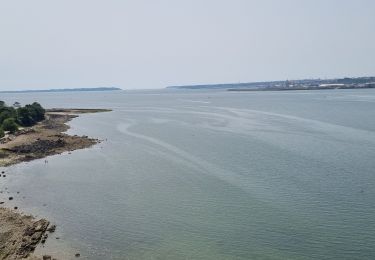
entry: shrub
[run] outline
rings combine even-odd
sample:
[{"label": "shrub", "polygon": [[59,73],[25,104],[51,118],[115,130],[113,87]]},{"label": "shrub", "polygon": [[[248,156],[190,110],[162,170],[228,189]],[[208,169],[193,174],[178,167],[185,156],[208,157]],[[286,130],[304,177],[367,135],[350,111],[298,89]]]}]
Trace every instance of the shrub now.
[{"label": "shrub", "polygon": [[10,131],[8,132],[13,133],[18,130],[18,125],[16,123],[14,118],[9,118],[5,119],[2,125],[2,129],[5,131]]}]

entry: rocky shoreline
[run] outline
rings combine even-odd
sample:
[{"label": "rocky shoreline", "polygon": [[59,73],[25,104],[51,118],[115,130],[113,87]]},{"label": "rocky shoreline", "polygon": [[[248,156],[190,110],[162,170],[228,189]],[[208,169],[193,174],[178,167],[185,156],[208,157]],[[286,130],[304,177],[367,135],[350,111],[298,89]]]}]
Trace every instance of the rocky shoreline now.
[{"label": "rocky shoreline", "polygon": [[[50,109],[46,111],[46,119],[33,127],[21,129],[17,134],[4,136],[0,141],[0,167],[4,167],[31,160],[44,158],[48,156],[85,148],[89,147],[101,141],[97,139],[89,138],[86,136],[73,136],[63,133],[70,128],[66,123],[81,114],[88,113],[108,112],[111,110],[97,109]],[[0,200],[0,260],[27,259],[31,259],[38,260],[32,254],[38,245],[45,242],[48,236],[47,232],[54,232],[55,226],[45,219],[35,219],[34,217],[20,213],[17,207],[11,209],[3,207],[6,203]],[[0,177],[6,177],[6,172],[1,172]],[[43,259],[54,259],[50,256],[43,256]],[[1,193],[3,192],[2,188],[6,188],[0,186]],[[13,200],[13,197],[9,197],[8,200]],[[45,163],[49,162],[45,159]]]},{"label": "rocky shoreline", "polygon": [[39,243],[43,242],[47,237],[47,232],[50,222],[44,219],[36,220],[34,217],[20,214],[14,210],[4,208],[0,208],[0,259],[17,259],[28,258],[35,249]]},{"label": "rocky shoreline", "polygon": [[46,119],[38,124],[32,127],[22,129],[17,133],[13,135],[8,135],[0,140],[0,167],[4,167],[26,161],[30,161],[36,159],[44,158],[51,155],[60,154],[67,151],[71,151],[86,148],[99,142],[101,140],[89,138],[86,136],[73,136],[63,133],[70,128],[66,123],[74,118],[79,116],[79,114],[88,113],[108,112],[110,110],[98,109],[51,109],[46,111]]}]

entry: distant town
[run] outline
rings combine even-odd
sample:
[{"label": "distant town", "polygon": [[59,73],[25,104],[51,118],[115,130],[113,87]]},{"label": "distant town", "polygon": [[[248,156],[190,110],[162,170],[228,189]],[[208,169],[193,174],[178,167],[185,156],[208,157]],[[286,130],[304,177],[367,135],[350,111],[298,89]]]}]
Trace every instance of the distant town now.
[{"label": "distant town", "polygon": [[313,90],[336,89],[356,89],[375,88],[375,77],[359,77],[355,78],[350,78],[328,79],[314,79],[292,80],[278,81],[256,82],[243,83],[223,84],[201,85],[172,86],[167,87],[173,89],[181,89],[202,90],[206,89],[209,90],[213,90],[244,91],[263,91],[302,90]]}]

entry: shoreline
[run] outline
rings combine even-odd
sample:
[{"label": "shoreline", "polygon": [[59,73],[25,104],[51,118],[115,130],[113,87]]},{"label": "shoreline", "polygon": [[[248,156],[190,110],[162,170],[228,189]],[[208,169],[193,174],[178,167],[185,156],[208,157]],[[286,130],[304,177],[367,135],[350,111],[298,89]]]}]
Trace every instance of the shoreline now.
[{"label": "shoreline", "polygon": [[[19,132],[13,135],[8,135],[1,139],[0,148],[0,167],[6,167],[20,163],[45,158],[49,156],[91,147],[96,144],[102,142],[98,139],[90,138],[86,136],[69,135],[65,133],[70,127],[67,123],[82,114],[105,112],[109,112],[112,110],[102,109],[48,109],[46,112],[46,119],[34,126],[21,129]],[[0,199],[0,260],[15,259],[29,259],[38,260],[42,259],[32,255],[38,245],[44,244],[48,236],[48,232],[53,233],[56,227],[45,219],[36,219],[32,216],[21,213],[17,207],[10,209],[5,200],[13,201],[13,196],[6,199]],[[2,185],[0,191],[3,195],[8,193],[7,188]],[[0,173],[1,179],[6,178],[6,169]],[[54,259],[50,256],[44,255],[43,259]],[[46,158],[45,163],[49,163]]]},{"label": "shoreline", "polygon": [[1,139],[0,148],[0,167],[7,167],[21,162],[25,162],[43,158],[49,156],[86,148],[100,142],[100,140],[87,137],[88,136],[72,136],[65,133],[70,127],[66,123],[77,117],[81,114],[105,112],[109,112],[111,110],[97,109],[50,109],[46,111],[46,119],[34,126],[21,129],[19,132],[13,135],[8,135]]},{"label": "shoreline", "polygon": [[370,86],[368,87],[341,87],[334,86],[330,87],[299,87],[279,88],[275,88],[277,87],[271,88],[252,88],[254,89],[248,88],[232,88],[226,89],[226,91],[233,92],[253,92],[260,91],[258,92],[265,91],[299,91],[318,90],[344,90],[359,89],[363,90],[364,89],[374,89],[375,87]]}]

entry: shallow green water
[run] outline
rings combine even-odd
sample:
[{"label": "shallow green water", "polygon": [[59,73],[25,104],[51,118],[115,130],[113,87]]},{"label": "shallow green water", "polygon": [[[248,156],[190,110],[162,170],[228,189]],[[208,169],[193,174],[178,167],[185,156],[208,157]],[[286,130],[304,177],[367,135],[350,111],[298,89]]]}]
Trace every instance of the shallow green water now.
[{"label": "shallow green water", "polygon": [[49,218],[57,224],[59,240],[49,239],[45,249],[39,249],[69,258],[78,250],[86,259],[375,259],[375,253],[375,166],[375,91],[371,90],[272,92],[238,93],[216,92],[151,91],[115,93],[85,93],[39,94],[37,98],[29,94],[6,95],[1,98],[10,102],[19,101],[23,103],[37,100],[49,107],[114,108],[112,113],[85,115],[71,122],[71,133],[108,139],[93,148],[51,157],[47,165],[40,160],[7,168],[8,177],[0,183],[16,196],[14,202],[26,211]]}]

